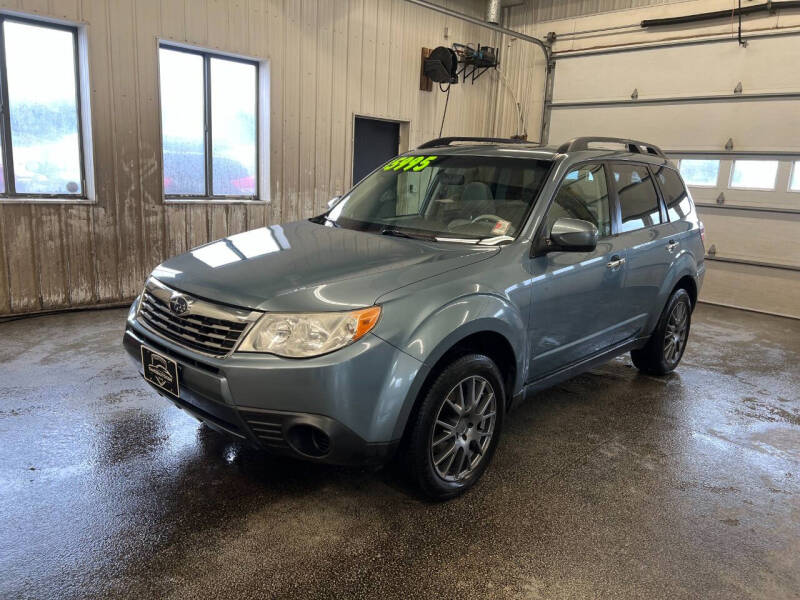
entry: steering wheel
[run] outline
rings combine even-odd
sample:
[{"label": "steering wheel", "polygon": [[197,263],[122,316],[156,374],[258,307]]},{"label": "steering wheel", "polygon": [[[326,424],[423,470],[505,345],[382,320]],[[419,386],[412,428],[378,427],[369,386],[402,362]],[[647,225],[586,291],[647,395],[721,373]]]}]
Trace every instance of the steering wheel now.
[{"label": "steering wheel", "polygon": [[487,221],[491,222],[495,224],[505,220],[503,218],[493,214],[483,214],[478,216],[471,220],[472,225],[481,221]]}]

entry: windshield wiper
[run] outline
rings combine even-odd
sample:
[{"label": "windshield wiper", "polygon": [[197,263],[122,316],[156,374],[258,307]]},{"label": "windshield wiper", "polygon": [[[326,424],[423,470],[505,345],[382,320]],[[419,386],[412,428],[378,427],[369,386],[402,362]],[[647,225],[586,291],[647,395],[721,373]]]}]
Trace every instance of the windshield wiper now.
[{"label": "windshield wiper", "polygon": [[316,216],[310,218],[309,221],[319,224],[323,224],[326,222],[332,226],[336,228],[340,228],[341,226],[340,224],[333,220],[328,217],[328,212],[320,215]]},{"label": "windshield wiper", "polygon": [[409,239],[413,239],[431,241],[435,241],[434,238],[409,234],[403,231],[394,228],[384,227],[380,232],[381,235],[385,235],[404,238]]}]

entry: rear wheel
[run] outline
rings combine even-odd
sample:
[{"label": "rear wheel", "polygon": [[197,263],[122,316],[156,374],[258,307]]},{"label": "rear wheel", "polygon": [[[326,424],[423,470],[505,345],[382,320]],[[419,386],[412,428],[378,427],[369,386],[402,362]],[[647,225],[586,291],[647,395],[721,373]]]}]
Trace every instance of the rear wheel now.
[{"label": "rear wheel", "polygon": [[411,425],[408,448],[408,465],[411,475],[423,493],[431,498],[442,500],[454,497],[466,491],[478,480],[490,462],[500,434],[505,396],[500,373],[493,361],[484,355],[471,354],[457,359],[443,369],[427,392]]},{"label": "rear wheel", "polygon": [[641,349],[631,351],[632,361],[639,370],[648,374],[663,375],[673,371],[679,363],[684,353],[690,329],[692,306],[691,300],[687,292],[683,289],[677,289],[671,296],[647,345]]}]

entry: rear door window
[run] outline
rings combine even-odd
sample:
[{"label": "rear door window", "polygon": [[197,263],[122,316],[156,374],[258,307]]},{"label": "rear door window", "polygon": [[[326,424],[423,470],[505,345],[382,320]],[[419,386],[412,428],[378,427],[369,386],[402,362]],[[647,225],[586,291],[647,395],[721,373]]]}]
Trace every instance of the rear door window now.
[{"label": "rear door window", "polygon": [[620,232],[626,232],[661,224],[661,216],[656,189],[649,171],[645,165],[622,163],[614,163],[611,167],[617,190],[621,211],[621,227]]},{"label": "rear door window", "polygon": [[654,172],[656,172],[656,180],[661,191],[667,210],[668,216],[670,221],[676,221],[684,218],[690,214],[691,206],[687,191],[679,175],[673,170],[666,167],[661,167]]},{"label": "rear door window", "polygon": [[590,164],[581,165],[567,173],[548,213],[546,224],[548,235],[553,225],[558,218],[566,218],[579,219],[591,222],[597,227],[600,237],[611,235],[611,223],[607,185],[605,170],[602,164]]}]

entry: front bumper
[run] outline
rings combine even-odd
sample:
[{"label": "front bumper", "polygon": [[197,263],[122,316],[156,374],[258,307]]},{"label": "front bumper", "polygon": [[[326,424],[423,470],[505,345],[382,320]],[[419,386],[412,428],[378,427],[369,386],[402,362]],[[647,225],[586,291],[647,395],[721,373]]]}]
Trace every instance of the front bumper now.
[{"label": "front bumper", "polygon": [[[190,352],[151,332],[136,321],[131,310],[123,340],[124,347],[141,374],[141,348],[143,344],[175,360],[178,364],[181,398],[174,398],[153,386],[156,391],[212,428],[270,451],[316,461],[337,464],[379,464],[389,459],[396,449],[409,411],[425,365],[371,334],[348,347],[327,355],[310,359],[288,359],[270,355],[234,354],[226,358],[217,359]],[[323,436],[310,435],[316,431],[324,432]]]}]

